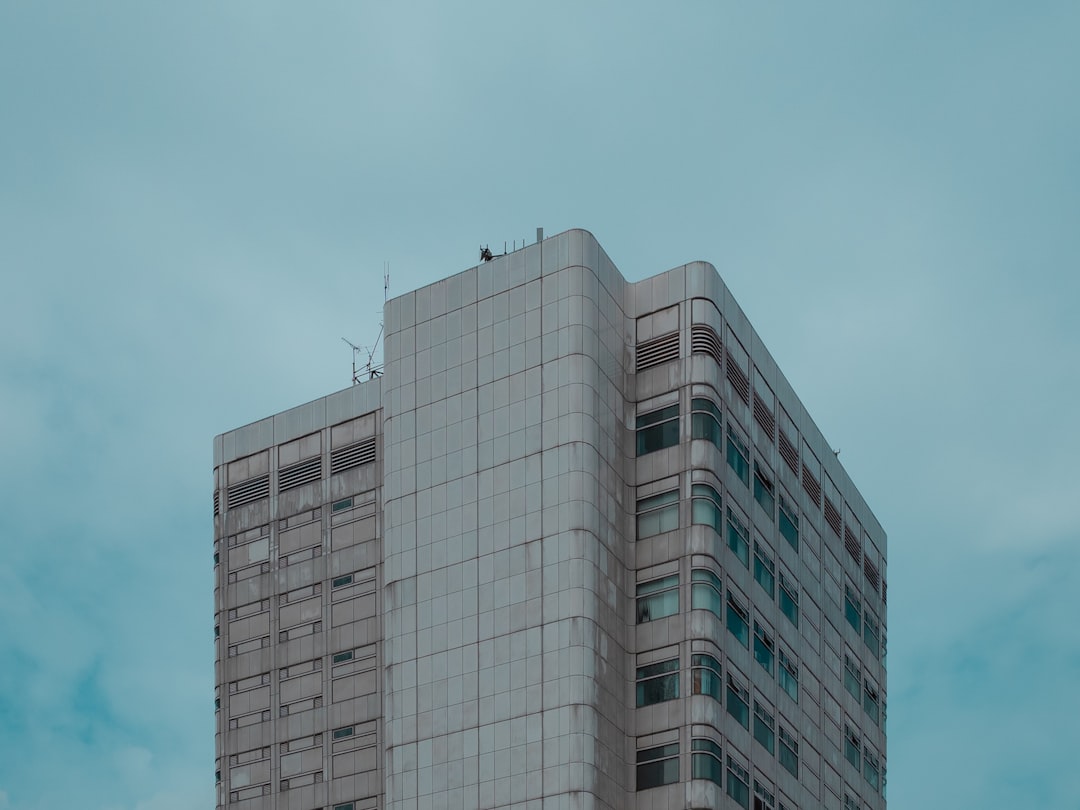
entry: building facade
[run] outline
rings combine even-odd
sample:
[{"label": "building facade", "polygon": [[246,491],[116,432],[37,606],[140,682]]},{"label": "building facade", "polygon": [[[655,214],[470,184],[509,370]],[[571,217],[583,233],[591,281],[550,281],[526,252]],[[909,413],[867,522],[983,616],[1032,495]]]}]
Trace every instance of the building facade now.
[{"label": "building facade", "polygon": [[338,810],[446,808],[729,808],[879,810],[885,807],[886,535],[711,264],[694,262],[632,284],[624,279],[590,233],[573,229],[387,302],[384,376],[219,436],[214,441],[214,525],[218,808]]}]

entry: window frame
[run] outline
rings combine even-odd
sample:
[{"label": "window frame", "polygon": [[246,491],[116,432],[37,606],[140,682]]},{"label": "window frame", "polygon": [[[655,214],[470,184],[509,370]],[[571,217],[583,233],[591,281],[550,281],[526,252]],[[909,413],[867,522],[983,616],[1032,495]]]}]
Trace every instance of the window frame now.
[{"label": "window frame", "polygon": [[854,630],[857,635],[862,636],[862,604],[861,595],[857,594],[850,584],[845,582],[845,617]]},{"label": "window frame", "polygon": [[745,568],[749,569],[749,562],[750,536],[747,527],[733,510],[729,503],[726,511],[728,532],[727,543],[728,547]]},{"label": "window frame", "polygon": [[[717,786],[722,786],[722,778],[724,766],[722,750],[720,744],[710,738],[700,737],[691,739],[691,779],[713,781]],[[715,773],[707,773],[703,776],[699,771],[699,762],[704,763],[707,771],[715,769]]]},{"label": "window frame", "polygon": [[[749,649],[750,623],[749,611],[738,602],[729,587],[727,595],[727,611],[726,624],[731,635],[739,641],[745,649]],[[740,625],[742,629],[741,634],[737,629]]]},{"label": "window frame", "polygon": [[[691,610],[706,610],[712,613],[722,622],[724,605],[722,581],[719,575],[709,567],[696,567],[691,569]],[[712,602],[712,606],[699,604],[699,598]]]},{"label": "window frame", "polygon": [[769,517],[770,522],[775,523],[775,512],[776,508],[775,487],[767,469],[755,459],[753,463],[753,476],[754,480],[753,493],[754,500],[758,505]]},{"label": "window frame", "polygon": [[[679,782],[679,741],[637,750],[636,755],[635,788],[638,792]],[[659,781],[642,786],[642,774],[651,772],[656,769],[659,773]],[[670,764],[674,763],[673,774]]]},{"label": "window frame", "polygon": [[766,671],[771,677],[773,673],[773,665],[775,658],[775,642],[769,630],[755,618],[753,623],[754,637],[752,654],[754,661]]},{"label": "window frame", "polygon": [[[799,746],[798,739],[781,724],[778,723],[778,738],[779,746],[777,758],[782,766],[797,779],[799,778]],[[790,762],[785,761],[785,751],[789,756]]]},{"label": "window frame", "polygon": [[[679,614],[680,610],[679,589],[679,573],[672,574],[654,578],[636,583],[635,602],[637,625]],[[658,604],[670,607],[667,603],[670,593],[674,593],[674,610],[654,616],[651,608],[646,612],[642,609],[654,604]],[[645,618],[642,618],[644,612]]]},{"label": "window frame", "polygon": [[[708,653],[691,653],[691,695],[705,695],[722,704],[724,685],[721,664],[716,657]],[[707,689],[707,684],[712,684],[712,692]]]},{"label": "window frame", "polygon": [[713,400],[707,397],[695,396],[691,398],[691,439],[710,441],[718,450],[722,450],[723,446],[722,412]]},{"label": "window frame", "polygon": [[[765,706],[755,698],[754,703],[754,715],[752,737],[771,755],[775,755],[775,731],[776,725],[775,716],[766,710]],[[758,735],[761,730],[761,736]]]},{"label": "window frame", "polygon": [[[679,530],[679,514],[680,496],[679,489],[677,488],[636,499],[636,540],[640,540],[655,536],[666,532]],[[643,521],[651,521],[655,519],[658,523],[654,531],[651,527],[643,530]],[[674,516],[674,524],[669,523]]]},{"label": "window frame", "polygon": [[[661,450],[676,446],[680,443],[680,403],[676,403],[651,410],[637,416],[635,422],[635,442],[636,458]],[[655,445],[652,437],[656,437]]]},{"label": "window frame", "polygon": [[[746,810],[749,808],[750,794],[750,780],[748,770],[728,754],[726,758],[727,769],[725,791],[728,797]],[[738,785],[742,786],[742,791],[738,791]]]},{"label": "window frame", "polygon": [[[708,482],[692,482],[691,487],[691,519],[692,525],[703,525],[711,527],[718,534],[722,534],[723,528],[723,510],[720,492]],[[711,514],[712,520],[700,520],[698,512],[701,507],[707,507]]]},{"label": "window frame", "polygon": [[726,460],[728,465],[734,472],[736,476],[745,486],[749,488],[750,463],[748,446],[736,432],[732,426],[732,420],[729,415],[726,433],[727,438],[726,449]]},{"label": "window frame", "polygon": [[[755,538],[753,546],[754,558],[753,574],[754,579],[765,592],[769,595],[770,601],[775,599],[776,575],[776,566],[774,561],[762,545]],[[770,583],[768,588],[762,580],[762,575],[767,575]]]},{"label": "window frame", "polygon": [[[778,574],[778,583],[779,587],[778,602],[781,612],[795,628],[799,628],[799,601],[798,584],[792,578],[790,582],[781,569]],[[785,597],[787,597],[787,605],[785,605]]]},{"label": "window frame", "polygon": [[[798,704],[799,680],[798,663],[785,652],[783,648],[778,648],[778,658],[777,679],[781,689]],[[793,683],[794,689],[790,688]]]},{"label": "window frame", "polygon": [[[640,708],[679,699],[680,695],[680,658],[674,658],[637,667],[635,683],[636,707]],[[661,697],[645,701],[650,688],[654,689],[659,688]]]},{"label": "window frame", "polygon": [[778,523],[780,534],[797,553],[799,550],[799,522],[797,506],[781,492],[777,492],[779,506]]},{"label": "window frame", "polygon": [[[744,728],[749,730],[749,714],[750,710],[749,703],[750,696],[748,688],[742,685],[733,675],[729,667],[726,677],[726,691],[725,710],[732,717]],[[741,704],[741,711],[735,711],[732,704],[737,702],[736,708]]]}]

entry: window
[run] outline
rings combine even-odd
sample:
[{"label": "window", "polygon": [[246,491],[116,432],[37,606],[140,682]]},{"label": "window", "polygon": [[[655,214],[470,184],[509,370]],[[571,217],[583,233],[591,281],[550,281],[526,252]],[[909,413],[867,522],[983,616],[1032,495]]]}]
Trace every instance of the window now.
[{"label": "window", "polygon": [[853,628],[857,634],[860,633],[861,617],[861,599],[853,590],[850,585],[845,584],[845,615],[849,623]]},{"label": "window", "polygon": [[333,739],[337,740],[351,736],[354,734],[354,726],[348,726],[336,729],[333,732]]},{"label": "window", "polygon": [[858,661],[845,653],[845,665],[844,682],[847,689],[857,702],[861,699],[861,670]]},{"label": "window", "polygon": [[679,698],[679,658],[669,660],[637,668],[636,676],[637,680],[636,689],[637,707],[642,707]]},{"label": "window", "polygon": [[704,439],[712,442],[718,449],[722,449],[721,413],[719,409],[711,400],[704,398],[693,398],[691,403],[692,411],[692,420],[691,431],[693,439]]},{"label": "window", "polygon": [[858,796],[853,796],[845,791],[844,798],[844,810],[863,810]]},{"label": "window", "polygon": [[774,717],[755,699],[754,704],[754,720],[753,735],[755,740],[760,744],[771,754],[775,753]]},{"label": "window", "polygon": [[779,760],[781,765],[791,773],[794,777],[798,778],[798,743],[795,737],[791,734],[781,725],[779,728],[779,739],[780,743],[779,752]]},{"label": "window", "polygon": [[347,498],[342,500],[337,501],[332,504],[332,511],[335,512],[350,508],[353,506],[353,498]]},{"label": "window", "polygon": [[728,465],[733,469],[739,479],[745,486],[749,486],[749,471],[748,450],[746,445],[733,430],[729,421],[727,432],[727,451],[726,456]]},{"label": "window", "polygon": [[346,652],[338,653],[333,656],[333,663],[336,664],[351,660],[352,660],[353,656],[353,651],[348,651]]},{"label": "window", "polygon": [[858,773],[860,766],[861,741],[856,730],[845,724],[845,757]]},{"label": "window", "polygon": [[876,659],[881,656],[879,640],[879,624],[876,618],[868,607],[863,617],[864,631],[863,637],[866,645]]},{"label": "window", "polygon": [[679,782],[679,743],[669,744],[637,751],[637,791]]},{"label": "window", "polygon": [[712,527],[718,534],[722,533],[722,515],[720,494],[711,486],[703,483],[694,483],[692,487],[692,522],[696,525],[706,525]]},{"label": "window", "polygon": [[643,539],[664,532],[679,529],[679,494],[677,490],[663,493],[637,500],[637,539]]},{"label": "window", "polygon": [[773,485],[771,480],[765,470],[755,460],[754,465],[754,486],[753,488],[754,498],[769,517],[771,522],[774,518],[774,506]]},{"label": "window", "polygon": [[778,680],[781,687],[797,704],[798,701],[798,665],[781,649],[779,654]]},{"label": "window", "polygon": [[679,405],[675,404],[670,406],[638,416],[636,420],[636,455],[640,456],[669,447],[679,445]]},{"label": "window", "polygon": [[766,550],[755,539],[754,546],[754,579],[770,597],[770,601],[774,598],[775,566],[773,561]]},{"label": "window", "polygon": [[726,707],[729,714],[745,728],[749,729],[749,710],[748,706],[749,694],[748,690],[735,680],[729,670],[727,677],[727,700]]},{"label": "window", "polygon": [[691,574],[691,609],[702,609],[710,611],[722,620],[722,592],[720,579],[713,571],[706,569],[692,569]]},{"label": "window", "polygon": [[797,508],[781,493],[779,497],[779,528],[781,534],[797,552],[799,547],[799,524]]},{"label": "window", "polygon": [[638,625],[639,624],[679,613],[678,574],[637,584],[637,595],[636,608]]},{"label": "window", "polygon": [[728,628],[731,633],[745,648],[749,648],[749,637],[748,614],[745,608],[738,603],[729,591],[727,599],[727,620]]},{"label": "window", "polygon": [[775,806],[775,798],[773,793],[761,782],[756,779],[754,781],[754,810],[768,810]]},{"label": "window", "polygon": [[719,661],[711,655],[705,654],[693,654],[691,664],[692,690],[693,694],[707,695],[718,701],[721,701],[721,670]]},{"label": "window", "polygon": [[875,725],[879,725],[880,721],[878,692],[870,683],[868,679],[864,682],[863,705],[866,713]]},{"label": "window", "polygon": [[718,785],[722,785],[722,774],[723,766],[721,748],[717,743],[709,739],[692,739],[692,778],[709,780]]},{"label": "window", "polygon": [[338,577],[333,579],[332,584],[332,588],[336,588],[345,586],[353,582],[353,576],[350,574],[344,576]]},{"label": "window", "polygon": [[773,662],[773,641],[771,637],[764,627],[755,620],[754,623],[754,646],[753,651],[754,659],[771,677]]},{"label": "window", "polygon": [[745,567],[749,568],[749,535],[746,527],[736,515],[729,506],[727,510],[728,532],[728,546]]},{"label": "window", "polygon": [[334,806],[334,810],[354,810],[354,802],[347,802],[347,803],[336,805]]},{"label": "window", "polygon": [[737,804],[747,810],[749,806],[749,776],[748,771],[732,758],[730,753],[727,757],[727,781],[726,792]]},{"label": "window", "polygon": [[869,784],[875,793],[879,792],[880,782],[880,769],[878,757],[870,750],[869,746],[864,746],[863,774],[865,779]]},{"label": "window", "polygon": [[779,578],[780,582],[779,605],[782,612],[797,629],[799,622],[798,595],[798,590],[797,585],[788,579],[781,570]]}]

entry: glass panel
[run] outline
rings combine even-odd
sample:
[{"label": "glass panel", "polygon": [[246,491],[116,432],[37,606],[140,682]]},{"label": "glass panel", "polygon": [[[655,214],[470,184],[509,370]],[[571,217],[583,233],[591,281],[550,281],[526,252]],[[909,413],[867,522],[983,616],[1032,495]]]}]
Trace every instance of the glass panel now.
[{"label": "glass panel", "polygon": [[755,630],[754,647],[753,652],[755,661],[772,676],[773,653],[771,641],[760,626],[755,623]]},{"label": "glass panel", "polygon": [[691,434],[693,439],[703,439],[712,442],[718,449],[722,449],[722,433],[720,423],[709,414],[701,413],[692,413]]},{"label": "glass panel", "polygon": [[720,692],[721,688],[720,663],[710,655],[701,654],[692,656],[692,688],[693,694],[707,695],[718,701],[721,700]]},{"label": "glass panel", "polygon": [[727,451],[726,456],[728,465],[732,468],[744,485],[749,486],[749,465],[746,447],[729,426],[727,434]]},{"label": "glass panel", "polygon": [[793,548],[797,551],[799,546],[799,538],[798,529],[786,512],[781,508],[779,516],[779,528],[781,534]]},{"label": "glass panel", "polygon": [[718,785],[722,785],[722,773],[723,767],[720,759],[707,753],[694,753],[692,756],[692,778],[712,781]]},{"label": "glass panel", "polygon": [[796,627],[798,627],[798,610],[797,597],[782,586],[780,589],[779,600],[779,604],[782,612],[791,622]]},{"label": "glass panel", "polygon": [[644,414],[638,416],[636,420],[636,427],[640,429],[645,427],[669,420],[676,419],[679,415],[679,405],[675,404],[670,406]]},{"label": "glass panel", "polygon": [[692,609],[703,609],[708,610],[715,614],[718,618],[722,618],[722,604],[720,579],[712,572],[706,569],[693,569],[692,576],[691,597],[692,601],[691,605]]},{"label": "glass panel", "polygon": [[749,806],[749,789],[747,784],[734,775],[730,768],[728,772],[727,789],[727,794],[740,806],[748,810]]},{"label": "glass panel", "polygon": [[775,750],[775,734],[771,726],[767,725],[765,720],[761,717],[755,715],[753,733],[755,740],[765,748],[770,754],[774,754]]},{"label": "glass panel", "polygon": [[[666,448],[678,445],[679,441],[679,420],[675,418],[670,421],[639,428],[636,435],[637,455],[639,456]],[[673,406],[676,418],[678,413],[677,406]],[[642,417],[638,421],[640,426]]]},{"label": "glass panel", "polygon": [[729,714],[736,719],[737,722],[745,728],[749,728],[749,711],[747,702],[741,693],[745,691],[729,680],[727,690],[727,696],[726,707]]},{"label": "glass panel", "polygon": [[731,633],[743,646],[748,648],[749,644],[749,630],[745,611],[732,600],[729,595],[728,601],[727,620],[728,628]]},{"label": "glass panel", "polygon": [[728,546],[745,567],[749,568],[749,553],[748,534],[745,527],[729,507],[727,511],[728,523]]},{"label": "glass panel", "polygon": [[761,546],[755,542],[754,569],[754,578],[762,588],[769,595],[770,599],[774,598],[775,593],[774,589],[775,581],[774,573],[775,567],[773,562],[768,556]]},{"label": "glass panel", "polygon": [[761,507],[769,517],[770,521],[774,520],[775,508],[775,504],[771,486],[759,471],[755,461],[755,470],[753,491],[755,500]]},{"label": "glass panel", "polygon": [[861,628],[861,600],[851,592],[850,587],[845,586],[845,615],[849,623],[858,634]]}]

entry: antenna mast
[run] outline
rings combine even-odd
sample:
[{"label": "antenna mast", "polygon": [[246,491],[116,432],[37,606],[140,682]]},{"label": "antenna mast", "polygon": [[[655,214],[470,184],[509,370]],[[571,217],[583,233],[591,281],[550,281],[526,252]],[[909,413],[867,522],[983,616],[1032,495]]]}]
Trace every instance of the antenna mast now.
[{"label": "antenna mast", "polygon": [[[364,381],[364,377],[368,379],[374,379],[382,376],[384,363],[374,363],[374,357],[384,332],[385,305],[388,299],[388,294],[390,279],[388,262],[384,262],[384,300],[382,313],[380,319],[380,328],[375,342],[369,351],[366,347],[356,345],[344,337],[340,338],[352,348],[352,383],[356,385]],[[357,357],[366,354],[366,360],[363,367],[363,374],[358,368]]]}]

